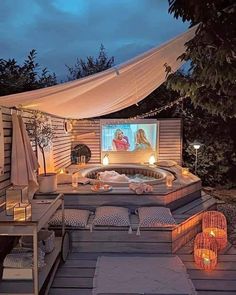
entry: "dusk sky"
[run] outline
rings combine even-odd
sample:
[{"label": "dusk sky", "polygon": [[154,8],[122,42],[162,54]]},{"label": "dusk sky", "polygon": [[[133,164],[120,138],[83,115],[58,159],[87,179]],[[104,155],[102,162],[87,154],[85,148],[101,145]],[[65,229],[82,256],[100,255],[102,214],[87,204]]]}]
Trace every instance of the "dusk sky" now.
[{"label": "dusk sky", "polygon": [[184,23],[180,20],[175,20],[172,15],[168,14],[168,0],[0,0],[0,33],[1,37],[0,52],[0,57],[5,59],[14,58],[18,61],[22,62],[31,49],[36,49],[38,54],[37,60],[42,67],[47,67],[50,71],[55,72],[59,79],[65,79],[67,72],[65,64],[70,65],[74,64],[77,57],[84,58],[89,55],[96,56],[101,43],[103,43],[109,56],[114,56],[116,65],[123,62],[145,51],[162,43],[187,30],[188,24]]}]

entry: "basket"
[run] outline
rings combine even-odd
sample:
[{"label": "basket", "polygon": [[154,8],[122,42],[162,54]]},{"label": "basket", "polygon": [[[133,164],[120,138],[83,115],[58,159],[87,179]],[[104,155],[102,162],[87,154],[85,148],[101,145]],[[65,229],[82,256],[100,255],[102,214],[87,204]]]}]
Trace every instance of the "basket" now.
[{"label": "basket", "polygon": [[[38,232],[38,247],[43,251],[46,253],[48,253],[52,252],[55,246],[55,232],[53,231],[46,230],[42,230]],[[33,246],[33,238],[30,236],[23,236],[22,238],[21,236],[20,242],[23,247],[32,248]]]}]

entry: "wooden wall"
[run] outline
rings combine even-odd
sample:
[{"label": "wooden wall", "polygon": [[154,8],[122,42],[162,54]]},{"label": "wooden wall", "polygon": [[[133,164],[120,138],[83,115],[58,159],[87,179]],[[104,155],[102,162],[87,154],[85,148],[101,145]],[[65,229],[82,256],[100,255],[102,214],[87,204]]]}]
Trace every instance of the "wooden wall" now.
[{"label": "wooden wall", "polygon": [[182,120],[180,119],[162,119],[164,120],[159,120],[159,146],[158,159],[161,160],[173,160],[177,162],[177,163],[181,165],[182,163]]},{"label": "wooden wall", "polygon": [[[61,168],[70,165],[71,161],[71,133],[66,134],[64,130],[64,119],[55,117],[51,117],[52,125],[54,128],[55,135],[53,141],[53,154],[55,169],[56,172]],[[0,176],[0,205],[5,201],[5,189],[11,185],[10,177],[11,169],[11,153],[12,133],[12,129],[11,110],[7,108],[2,108],[3,123],[4,139],[4,153],[5,157],[4,166],[4,175]],[[32,116],[30,112],[22,112],[22,116],[25,122],[29,120]],[[32,141],[32,147],[36,154],[37,154],[35,142]]]},{"label": "wooden wall", "polygon": [[[76,120],[73,122],[72,139],[72,147],[73,147],[79,143],[85,144],[90,148],[91,152],[92,155],[89,163],[93,164],[101,162],[101,158],[100,153],[101,153],[100,148],[100,121],[98,120]],[[90,132],[95,132],[95,136],[93,135],[80,140],[76,139],[77,135],[83,135],[81,134],[92,133]]]},{"label": "wooden wall", "polygon": [[[159,124],[159,139],[158,156],[158,160],[173,160],[180,164],[182,163],[182,123],[181,119],[164,119],[162,120],[158,120]],[[77,121],[74,121],[73,128],[72,147],[79,143],[87,144],[90,149],[91,149],[92,155],[90,162],[92,164],[101,162],[100,139],[100,121],[98,120],[90,121],[92,120],[81,120]],[[90,132],[95,132],[95,136],[88,137],[82,140],[77,140],[76,137],[78,135],[84,134]]]}]

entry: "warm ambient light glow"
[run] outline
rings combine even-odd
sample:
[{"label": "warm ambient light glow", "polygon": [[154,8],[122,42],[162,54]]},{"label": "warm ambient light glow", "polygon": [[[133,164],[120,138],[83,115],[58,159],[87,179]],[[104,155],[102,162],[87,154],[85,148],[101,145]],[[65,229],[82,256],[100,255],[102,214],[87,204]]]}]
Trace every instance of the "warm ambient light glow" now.
[{"label": "warm ambient light glow", "polygon": [[14,221],[25,221],[30,219],[32,214],[31,204],[28,204],[20,203],[14,207]]},{"label": "warm ambient light glow", "polygon": [[78,175],[79,174],[76,173],[72,174],[72,186],[73,188],[77,188],[78,186]]},{"label": "warm ambient light glow", "polygon": [[105,166],[109,165],[109,159],[108,155],[106,155],[103,157],[102,164]]},{"label": "warm ambient light glow", "polygon": [[154,165],[156,161],[155,156],[153,155],[151,155],[149,159],[149,165]]},{"label": "warm ambient light glow", "polygon": [[198,233],[196,237],[194,243],[194,259],[197,265],[203,269],[207,270],[211,270],[215,268],[217,263],[217,244],[215,238],[209,236],[208,234],[204,233]]},{"label": "warm ambient light glow", "polygon": [[210,236],[215,238],[218,247],[218,251],[226,247],[228,241],[227,238],[227,222],[225,217],[221,212],[215,211],[208,211],[203,214],[202,224],[202,228],[203,232]]},{"label": "warm ambient light glow", "polygon": [[64,174],[65,173],[65,169],[63,168],[61,168],[59,172],[59,174]]},{"label": "warm ambient light glow", "polygon": [[173,186],[173,176],[171,175],[167,175],[166,178],[166,187],[168,188],[172,188]]},{"label": "warm ambient light glow", "polygon": [[182,175],[184,176],[188,176],[189,174],[189,168],[183,167],[182,170]]}]

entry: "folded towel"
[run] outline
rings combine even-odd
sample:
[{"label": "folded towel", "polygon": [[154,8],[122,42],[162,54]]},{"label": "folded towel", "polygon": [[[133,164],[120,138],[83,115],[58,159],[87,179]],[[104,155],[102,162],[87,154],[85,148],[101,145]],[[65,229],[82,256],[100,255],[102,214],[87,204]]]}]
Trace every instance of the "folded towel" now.
[{"label": "folded towel", "polygon": [[149,193],[153,192],[153,187],[150,185],[142,182],[136,183],[138,182],[132,182],[131,184],[130,182],[129,188],[135,192],[136,194]]}]

